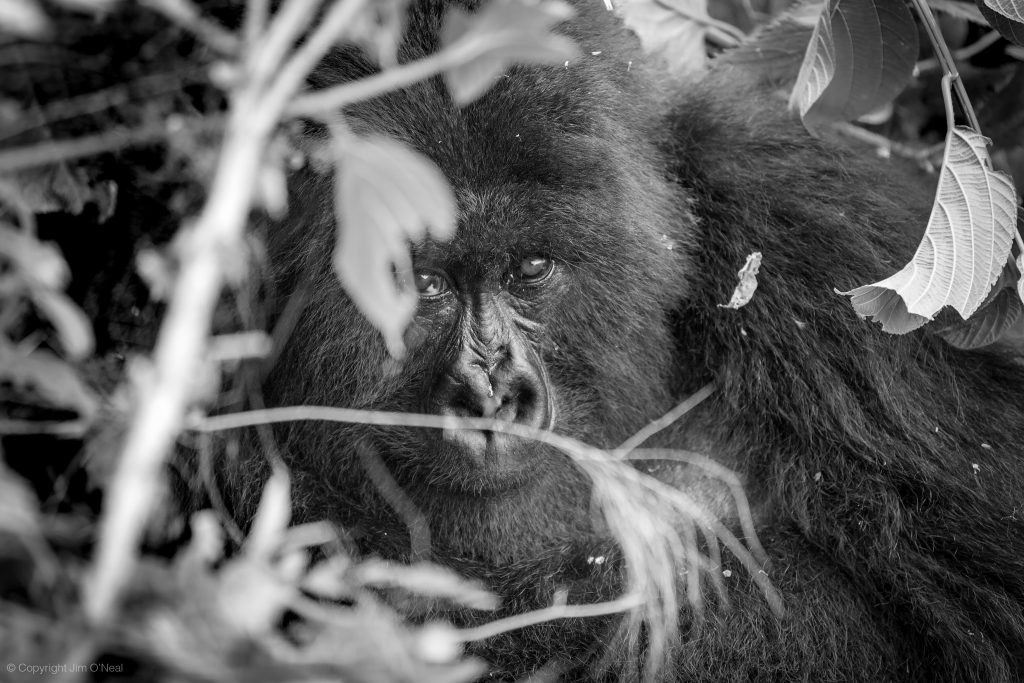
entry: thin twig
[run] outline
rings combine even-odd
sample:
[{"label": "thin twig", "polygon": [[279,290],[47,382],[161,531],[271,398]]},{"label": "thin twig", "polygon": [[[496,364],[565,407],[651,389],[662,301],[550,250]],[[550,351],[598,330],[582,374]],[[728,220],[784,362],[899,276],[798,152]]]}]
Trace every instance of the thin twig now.
[{"label": "thin twig", "polygon": [[[964,61],[986,49],[999,41],[1003,37],[998,32],[993,30],[985,34],[975,42],[951,52],[955,60],[960,61]],[[929,71],[941,68],[941,63],[937,57],[934,56],[927,59],[922,60],[916,64],[915,69],[918,74]]]},{"label": "thin twig", "polygon": [[[936,53],[936,57],[954,87],[958,101],[970,126],[976,131],[980,133],[980,125],[957,69],[956,61],[952,56],[930,7],[928,7],[926,0],[911,0],[914,6]],[[951,129],[955,124],[955,120],[949,120],[948,124]]]},{"label": "thin twig", "polygon": [[465,643],[485,640],[500,634],[563,618],[589,618],[625,612],[640,607],[644,602],[642,596],[635,594],[628,594],[615,600],[601,603],[572,605],[558,604],[537,610],[504,618],[478,626],[457,631],[458,638]]},{"label": "thin twig", "polygon": [[935,156],[940,156],[945,146],[944,142],[923,146],[916,146],[892,140],[882,135],[848,122],[837,122],[832,125],[837,132],[880,149],[893,153],[900,157],[916,161],[927,169]]},{"label": "thin twig", "polygon": [[391,91],[403,88],[429,78],[450,68],[471,61],[488,49],[486,44],[478,40],[462,40],[440,51],[418,60],[351,82],[302,95],[286,110],[287,114],[298,117],[306,116],[320,118],[334,114],[339,110],[355,102],[366,100]]},{"label": "thin twig", "polygon": [[247,0],[244,18],[243,29],[243,39],[246,46],[254,46],[265,29],[269,10],[269,4],[268,0]]},{"label": "thin twig", "polygon": [[0,135],[0,141],[6,140],[43,126],[50,126],[55,123],[108,110],[142,98],[150,98],[172,92],[180,92],[184,84],[195,82],[203,82],[208,79],[203,71],[198,69],[176,72],[153,74],[81,95],[54,101],[43,107],[31,107],[20,120],[5,125]]},{"label": "thin twig", "polygon": [[[99,134],[69,139],[48,141],[10,149],[0,152],[0,174],[53,164],[58,162],[97,155],[147,143],[159,141],[167,137],[169,132],[165,121],[133,128],[116,128]],[[218,117],[205,117],[194,122],[199,126],[213,128],[217,127],[222,120]]]},{"label": "thin twig", "polygon": [[697,406],[714,393],[715,388],[711,383],[704,386],[661,417],[647,425],[621,444],[612,454],[613,458],[620,459],[624,457],[632,450],[646,441],[654,435],[668,427]]},{"label": "thin twig", "polygon": [[233,55],[237,53],[239,48],[239,42],[237,37],[221,26],[205,18],[197,7],[189,0],[141,0],[144,5],[162,14],[172,22],[191,32],[208,46],[225,55]]},{"label": "thin twig", "polygon": [[287,53],[301,33],[311,24],[320,4],[320,0],[286,0],[282,8],[275,13],[271,25],[260,40],[246,46],[249,53],[247,60],[247,72],[255,83],[264,84],[269,81],[278,68],[283,63]]}]

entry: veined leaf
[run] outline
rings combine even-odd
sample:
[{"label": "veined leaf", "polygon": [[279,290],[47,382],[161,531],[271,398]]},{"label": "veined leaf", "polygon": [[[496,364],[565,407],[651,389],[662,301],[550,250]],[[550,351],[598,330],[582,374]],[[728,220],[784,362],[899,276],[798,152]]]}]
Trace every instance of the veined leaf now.
[{"label": "veined leaf", "polygon": [[911,78],[918,53],[917,28],[909,9],[901,2],[889,2],[882,0],[829,0],[812,35],[800,72],[790,98],[790,108],[799,112],[806,125],[812,127],[818,123],[852,120],[877,109],[888,102],[904,88]]},{"label": "veined leaf", "polygon": [[1024,47],[1024,0],[976,0],[976,4],[987,21],[994,28],[1005,38],[1019,45]]},{"label": "veined leaf", "polygon": [[960,349],[971,349],[985,347],[997,342],[1004,333],[1015,325],[1024,311],[1024,306],[1013,287],[1001,289],[989,304],[984,306],[968,320],[959,321],[939,331],[940,335],[950,344]]},{"label": "veined leaf", "polygon": [[842,293],[851,297],[851,303],[859,314],[876,319],[887,332],[904,333],[921,326],[945,306],[951,306],[965,319],[976,311],[1000,275],[1008,257],[1016,222],[1016,195],[1012,181],[1005,174],[993,170],[987,149],[988,140],[970,128],[956,127],[947,134],[945,157],[936,197],[925,235],[910,263],[889,278]]}]

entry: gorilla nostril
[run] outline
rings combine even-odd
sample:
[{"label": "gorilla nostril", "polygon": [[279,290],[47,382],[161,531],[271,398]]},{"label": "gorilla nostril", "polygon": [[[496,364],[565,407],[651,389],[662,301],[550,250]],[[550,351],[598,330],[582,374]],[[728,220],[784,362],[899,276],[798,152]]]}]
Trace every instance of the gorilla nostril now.
[{"label": "gorilla nostril", "polygon": [[444,387],[439,393],[436,406],[441,414],[470,418],[491,418],[508,422],[540,427],[546,422],[545,402],[531,378],[513,375],[512,377],[500,377],[487,376],[485,381],[472,381],[475,377],[462,381],[457,376],[446,378]]}]

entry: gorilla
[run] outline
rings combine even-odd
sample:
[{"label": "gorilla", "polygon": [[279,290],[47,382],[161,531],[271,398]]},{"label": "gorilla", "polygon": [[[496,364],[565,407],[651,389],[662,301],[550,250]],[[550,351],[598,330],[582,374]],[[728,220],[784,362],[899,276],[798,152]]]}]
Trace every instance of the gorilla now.
[{"label": "gorilla", "polygon": [[[684,603],[680,632],[658,674],[665,681],[1024,681],[1024,401],[1024,368],[1006,351],[957,351],[928,329],[896,337],[859,318],[839,291],[881,278],[905,264],[925,224],[930,200],[898,166],[810,137],[778,100],[736,70],[720,67],[698,82],[677,83],[643,55],[634,36],[599,1],[579,0],[575,18],[558,28],[580,44],[582,57],[556,67],[512,67],[484,97],[460,109],[437,78],[354,106],[344,112],[355,130],[393,136],[433,160],[450,181],[458,203],[458,234],[450,241],[412,244],[418,309],[406,335],[407,355],[398,363],[345,296],[330,265],[335,230],[330,179],[309,170],[294,178],[292,214],[268,234],[276,292],[307,291],[305,307],[263,388],[267,405],[311,404],[504,420],[613,448],[704,385],[714,387],[711,397],[644,446],[699,452],[737,473],[749,498],[754,523],[770,562],[764,567],[786,608],[778,614],[736,558],[722,557],[725,592],[700,618]],[[360,553],[402,561],[428,558],[481,581],[503,598],[499,617],[550,605],[558,590],[573,604],[613,599],[623,593],[623,566],[617,543],[593,512],[590,479],[564,454],[544,443],[484,430],[440,430],[303,422],[275,427],[276,445],[292,473],[298,519],[329,519],[345,529]],[[474,648],[497,680],[515,680],[555,665],[563,680],[638,680],[643,673],[645,631],[625,633],[619,616],[554,621],[499,635]],[[399,56],[403,62],[435,52],[448,2],[415,0]],[[376,67],[354,51],[338,50],[312,77],[316,88],[372,74]],[[645,471],[661,471],[733,526],[736,518],[699,474],[640,462]],[[757,294],[739,311],[724,308],[748,253],[764,253]],[[239,517],[251,512],[265,467],[252,461],[229,484]],[[410,517],[430,533],[426,552],[411,541]],[[477,624],[495,615],[452,612],[456,624]]]}]

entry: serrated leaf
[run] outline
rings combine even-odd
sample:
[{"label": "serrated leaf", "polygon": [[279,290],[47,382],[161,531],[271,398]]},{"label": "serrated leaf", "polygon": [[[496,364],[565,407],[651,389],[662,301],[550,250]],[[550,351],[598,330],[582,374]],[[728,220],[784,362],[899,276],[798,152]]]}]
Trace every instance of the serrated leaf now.
[{"label": "serrated leaf", "polygon": [[790,99],[790,108],[799,112],[806,125],[811,128],[820,123],[853,120],[877,109],[897,95],[911,79],[918,52],[917,29],[909,9],[901,2],[890,2],[883,0],[829,0],[815,28]]},{"label": "serrated leaf", "polygon": [[446,17],[442,40],[446,48],[463,49],[474,57],[445,72],[444,76],[453,100],[462,107],[482,95],[513,64],[560,64],[578,55],[577,45],[568,37],[551,32],[551,27],[571,17],[574,13],[571,7],[560,0],[542,0],[533,4],[520,0],[494,0],[472,15],[456,7],[450,9]]},{"label": "serrated leaf", "polygon": [[1006,39],[1020,46],[1024,46],[1024,21],[1021,17],[1022,7],[1020,0],[1003,0],[999,2],[990,2],[986,0],[976,0],[976,4],[987,22],[1001,34]]},{"label": "serrated leaf", "polygon": [[881,281],[840,293],[851,297],[851,302],[858,313],[880,321],[885,331],[900,334],[920,327],[945,306],[951,306],[965,319],[969,318],[983,301],[1002,271],[1008,255],[1016,224],[1016,196],[1012,181],[1004,174],[993,170],[987,149],[987,139],[969,128],[957,127],[947,134],[945,156],[937,193],[925,235],[912,260],[899,272]]},{"label": "serrated leaf", "polygon": [[984,5],[1001,15],[1019,24],[1024,24],[1024,3],[1019,0],[984,0]]},{"label": "serrated leaf", "polygon": [[707,65],[707,53],[705,43],[707,28],[710,18],[707,13],[707,4],[705,0],[629,0],[617,4],[617,9],[624,22],[639,38],[646,53],[653,55],[664,61],[671,73],[685,75],[704,71]]},{"label": "serrated leaf", "polygon": [[411,287],[401,287],[395,276],[411,272],[409,242],[422,239],[429,233],[434,239],[447,240],[455,234],[456,206],[452,192],[442,173],[430,160],[399,142],[379,136],[357,137],[345,136],[334,139],[334,147],[338,168],[336,187],[336,210],[339,221],[338,242],[334,258],[335,268],[347,293],[366,318],[381,332],[392,355],[399,358],[404,352],[403,333],[416,307],[417,297]]},{"label": "serrated leaf", "polygon": [[940,335],[952,346],[962,349],[976,349],[993,344],[1020,319],[1024,306],[1013,288],[1002,288],[990,303],[979,309],[970,319],[958,322],[939,331]]}]

